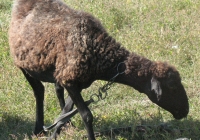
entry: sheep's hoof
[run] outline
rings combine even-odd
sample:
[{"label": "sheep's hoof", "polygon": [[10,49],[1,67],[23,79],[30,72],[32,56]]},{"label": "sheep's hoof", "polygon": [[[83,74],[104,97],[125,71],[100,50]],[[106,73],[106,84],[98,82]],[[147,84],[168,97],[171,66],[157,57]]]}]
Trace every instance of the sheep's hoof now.
[{"label": "sheep's hoof", "polygon": [[75,126],[71,121],[71,120],[67,122],[62,126],[67,130],[71,127],[76,128]]},{"label": "sheep's hoof", "polygon": [[34,136],[33,137],[39,138],[40,137],[44,137],[48,134],[43,130],[37,133],[36,132],[38,131],[34,131]]}]

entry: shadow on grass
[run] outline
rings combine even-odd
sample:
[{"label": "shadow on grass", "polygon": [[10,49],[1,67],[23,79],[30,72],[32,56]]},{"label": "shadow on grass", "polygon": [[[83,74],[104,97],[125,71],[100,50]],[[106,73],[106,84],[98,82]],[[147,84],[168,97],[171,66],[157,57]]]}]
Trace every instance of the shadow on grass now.
[{"label": "shadow on grass", "polygon": [[7,140],[12,139],[10,140],[17,139],[21,140],[27,138],[31,138],[32,133],[34,125],[34,122],[30,122],[30,120],[23,118],[22,117],[22,116],[15,115],[11,115],[4,113],[3,113],[1,117],[0,126],[0,139],[3,140]]},{"label": "shadow on grass", "polygon": [[[0,115],[0,140],[22,140],[26,139],[27,140],[35,138],[34,134],[33,133],[34,128],[35,124],[34,120],[30,120],[27,118],[23,118],[23,116],[4,113]],[[50,124],[50,122],[47,123]]]},{"label": "shadow on grass", "polygon": [[[163,123],[162,122],[160,117],[154,117],[150,119],[143,120],[139,120],[134,118],[127,117],[124,119],[118,119],[118,121],[106,120],[100,120],[100,124],[96,124],[95,128],[96,132],[95,134],[98,139],[98,137],[109,140],[116,140],[114,139],[123,140],[158,140],[162,139],[166,140],[171,139],[171,140],[185,137],[194,140],[200,139],[200,122],[190,118],[179,121],[177,120],[173,120]],[[20,116],[15,115],[3,114],[0,121],[0,140],[15,140],[28,139],[32,139],[33,132],[34,126],[34,122]],[[80,125],[78,130],[84,129],[84,125]],[[95,117],[94,123],[99,120]],[[138,121],[140,121],[142,125],[138,125]]]},{"label": "shadow on grass", "polygon": [[[141,125],[136,125],[138,120],[132,118],[132,123],[127,123],[131,121],[128,118],[123,120],[119,120],[116,124],[111,121],[106,121],[102,120],[101,124],[105,125],[103,126],[108,126],[109,129],[99,129],[96,134],[96,137],[101,137],[112,140],[116,140],[114,139],[120,140],[124,139],[129,140],[161,140],[159,139],[168,140],[174,140],[180,138],[186,138],[194,140],[199,140],[200,138],[200,122],[192,119],[191,118],[187,119],[179,120],[174,120],[162,122],[160,117],[154,117],[154,118],[143,120],[141,120]],[[111,127],[109,126],[112,125]]]}]

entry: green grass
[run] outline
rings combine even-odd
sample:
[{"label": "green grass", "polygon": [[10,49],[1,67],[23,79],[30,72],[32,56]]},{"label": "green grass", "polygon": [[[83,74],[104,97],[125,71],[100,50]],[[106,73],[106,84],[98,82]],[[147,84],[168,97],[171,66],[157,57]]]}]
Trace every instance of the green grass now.
[{"label": "green grass", "polygon": [[[114,135],[97,137],[98,140],[112,139],[121,140],[141,140],[158,140],[162,139],[166,140],[170,140],[182,137],[186,137],[193,140],[200,140],[200,119],[199,115],[200,95],[200,52],[199,48],[200,44],[200,0],[108,0],[65,0],[68,5],[76,9],[90,12],[100,20],[110,34],[125,47],[129,50],[145,56],[152,60],[167,61],[177,67],[181,74],[183,83],[189,96],[190,112],[187,118],[177,122],[169,113],[150,102],[147,97],[131,88],[123,85],[115,84],[109,91],[109,96],[105,100],[90,106],[94,117],[94,130],[99,131],[110,130],[108,129],[130,126],[134,130],[137,125],[158,125],[162,123],[167,123],[173,131],[173,133],[163,133],[156,131],[149,131],[141,135],[135,132],[129,133],[122,133],[115,136]],[[12,0],[1,0],[0,3],[0,140],[7,140],[38,139],[32,136],[34,127],[35,115],[35,100],[30,87],[21,73],[13,64],[9,54],[8,35],[7,33],[9,25]],[[46,90],[45,97],[45,125],[50,125],[60,112],[59,105],[55,95],[53,85],[45,83]],[[80,139],[86,132],[79,114],[71,119],[77,127],[76,129],[71,128],[69,131],[63,131],[59,139]],[[106,82],[97,81],[89,88],[83,91],[84,98],[88,99],[90,95],[97,91],[99,87]],[[182,133],[177,132],[180,129],[185,131]],[[175,45],[179,48],[174,48]]]}]

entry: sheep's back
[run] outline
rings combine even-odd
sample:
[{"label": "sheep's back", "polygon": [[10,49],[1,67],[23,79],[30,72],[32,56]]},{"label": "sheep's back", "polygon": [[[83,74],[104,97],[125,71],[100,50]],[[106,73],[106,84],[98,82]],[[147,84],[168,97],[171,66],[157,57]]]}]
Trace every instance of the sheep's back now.
[{"label": "sheep's back", "polygon": [[92,77],[96,74],[104,73],[104,71],[114,65],[115,65],[114,61],[118,61],[127,55],[127,51],[122,48],[120,50],[120,44],[115,42],[113,38],[108,35],[98,20],[89,14],[71,9],[63,3],[57,0],[41,1],[34,5],[32,9],[22,17],[16,17],[16,8],[14,7],[9,33],[9,38],[11,53],[14,59],[14,63],[19,67],[32,71],[39,72],[45,71],[53,68],[55,79],[61,83],[76,79],[84,81]]},{"label": "sheep's back", "polygon": [[67,6],[59,1],[55,0],[50,3],[45,2],[41,2],[36,4],[30,8],[26,14],[20,14],[26,16],[17,16],[20,11],[20,5],[15,5],[16,7],[13,8],[12,18],[10,26],[9,35],[10,50],[14,60],[14,62],[18,67],[37,72],[45,71],[53,67],[55,68],[55,77],[65,77],[65,79],[73,79],[78,77],[78,75],[82,75],[81,69],[87,67],[86,72],[89,66],[87,61],[89,61],[91,53],[84,54],[90,46],[85,43],[88,38],[92,38],[90,34],[87,23],[88,21],[92,21],[97,29],[97,30],[104,31],[104,30],[100,23],[94,18],[90,15],[86,13],[77,11],[71,9]]}]

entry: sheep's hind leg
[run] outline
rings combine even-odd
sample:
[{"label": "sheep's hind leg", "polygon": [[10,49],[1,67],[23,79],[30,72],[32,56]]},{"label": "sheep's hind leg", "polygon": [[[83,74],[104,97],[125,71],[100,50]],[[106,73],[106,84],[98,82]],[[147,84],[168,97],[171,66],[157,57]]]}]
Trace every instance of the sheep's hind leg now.
[{"label": "sheep's hind leg", "polygon": [[55,86],[57,96],[59,100],[60,106],[62,111],[61,115],[62,115],[66,113],[67,113],[73,109],[74,104],[70,96],[68,96],[66,100],[66,104],[65,105],[64,94],[64,89],[60,84],[56,83]]},{"label": "sheep's hind leg", "polygon": [[[67,113],[73,109],[74,104],[70,96],[68,96],[66,100],[66,102],[65,107],[64,107],[62,112],[61,115],[65,114],[66,113]],[[49,140],[54,139],[56,139],[57,135],[59,135],[61,130],[61,127],[65,125],[66,124],[61,124],[57,126],[56,126],[54,131],[52,135],[51,134],[51,138],[49,138]],[[71,120],[70,120],[65,123],[67,124],[68,123],[72,125],[73,126],[74,126],[71,122]],[[67,125],[66,128],[68,128]]]},{"label": "sheep's hind leg", "polygon": [[[65,114],[71,111],[72,111],[72,110],[74,106],[74,104],[70,96],[68,96],[66,100],[66,102],[65,106],[62,111],[61,115]],[[67,123],[73,126],[74,126],[71,121],[70,119],[68,122],[67,120]]]},{"label": "sheep's hind leg", "polygon": [[44,107],[43,109],[44,105],[43,103],[44,99],[44,87],[42,83],[38,80],[37,80],[32,77],[23,69],[21,69],[24,75],[31,86],[33,90],[36,101],[36,118],[34,134],[37,135],[41,134],[39,133],[44,133],[43,129],[44,121]]},{"label": "sheep's hind leg", "polygon": [[60,84],[56,83],[55,82],[55,86],[56,94],[60,104],[61,109],[62,111],[65,105],[64,94],[64,89]]}]

